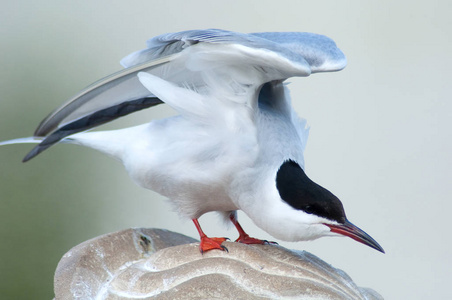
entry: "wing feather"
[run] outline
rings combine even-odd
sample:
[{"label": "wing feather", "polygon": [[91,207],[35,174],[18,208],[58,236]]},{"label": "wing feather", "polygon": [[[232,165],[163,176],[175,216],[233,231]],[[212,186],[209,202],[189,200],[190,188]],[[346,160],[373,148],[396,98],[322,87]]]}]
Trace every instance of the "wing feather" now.
[{"label": "wing feather", "polygon": [[[159,99],[140,83],[138,72],[145,72],[160,78],[182,88],[189,88],[200,94],[210,94],[225,99],[242,103],[254,109],[260,87],[267,82],[277,80],[281,81],[293,76],[307,76],[315,72],[337,71],[345,67],[346,62],[345,57],[332,40],[324,36],[309,33],[283,32],[245,34],[215,29],[193,30],[161,35],[148,40],[146,49],[135,52],[121,60],[121,64],[126,68],[99,81],[88,87],[52,113],[40,123],[35,132],[35,137],[46,137],[40,150],[27,156],[28,159],[69,135],[92,128],[125,115],[124,113],[114,113],[118,107],[128,114],[143,108],[143,105],[134,105],[144,99],[154,99],[155,103],[162,103],[163,99]],[[195,110],[194,103],[184,103],[181,98],[178,107],[189,106],[190,111]]]},{"label": "wing feather", "polygon": [[170,61],[172,57],[159,58],[160,59],[145,63],[117,72],[98,81],[89,86],[58,108],[43,120],[35,131],[34,136],[44,137],[56,129],[68,123],[90,114],[98,110],[117,105],[121,103],[152,96],[148,90],[142,86],[136,75],[141,71],[147,71]]}]

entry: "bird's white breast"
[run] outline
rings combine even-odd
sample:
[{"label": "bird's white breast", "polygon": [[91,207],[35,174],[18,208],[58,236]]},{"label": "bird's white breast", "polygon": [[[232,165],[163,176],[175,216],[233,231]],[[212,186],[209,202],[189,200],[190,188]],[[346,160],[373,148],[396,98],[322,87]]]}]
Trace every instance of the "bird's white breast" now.
[{"label": "bird's white breast", "polygon": [[250,165],[255,159],[256,145],[254,137],[238,133],[232,136],[227,132],[218,132],[209,127],[191,123],[180,117],[175,117],[153,122],[143,127],[137,128],[136,136],[128,147],[122,159],[125,166],[133,180],[141,186],[153,190],[170,199],[181,214],[191,218],[196,218],[209,211],[230,211],[238,209],[229,196],[230,183],[236,174],[243,168]]}]

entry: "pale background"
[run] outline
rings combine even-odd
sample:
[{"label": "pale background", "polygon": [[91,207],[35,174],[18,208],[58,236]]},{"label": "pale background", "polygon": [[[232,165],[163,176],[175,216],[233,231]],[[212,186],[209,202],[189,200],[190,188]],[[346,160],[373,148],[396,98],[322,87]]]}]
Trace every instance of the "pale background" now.
[{"label": "pale background", "polygon": [[[311,134],[306,153],[306,169],[309,176],[335,193],[343,202],[350,220],[373,236],[387,250],[385,255],[345,238],[325,238],[312,242],[280,243],[286,247],[307,250],[348,273],[358,285],[372,287],[388,299],[452,299],[450,284],[452,278],[451,231],[452,108],[451,95],[452,39],[451,4],[450,0],[436,1],[123,1],[3,1],[0,12],[0,140],[28,136],[48,113],[90,83],[120,69],[119,60],[130,52],[143,48],[146,39],[162,33],[193,29],[219,28],[243,32],[274,31],[306,31],[324,34],[334,39],[347,56],[349,65],[342,72],[291,79],[292,98],[297,111],[311,124]],[[164,228],[196,237],[197,233],[191,222],[180,220],[159,196],[134,185],[119,163],[92,150],[66,145],[56,146],[25,165],[20,162],[31,145],[0,147],[0,299],[48,299],[52,297],[53,273],[60,257],[70,248],[83,241],[102,234],[131,227],[151,227]],[[208,235],[236,237],[236,231],[224,229],[213,214],[200,220]],[[111,125],[136,124],[171,113],[169,109],[161,107]],[[251,235],[272,240],[268,234],[259,230],[241,213],[240,218]]]}]

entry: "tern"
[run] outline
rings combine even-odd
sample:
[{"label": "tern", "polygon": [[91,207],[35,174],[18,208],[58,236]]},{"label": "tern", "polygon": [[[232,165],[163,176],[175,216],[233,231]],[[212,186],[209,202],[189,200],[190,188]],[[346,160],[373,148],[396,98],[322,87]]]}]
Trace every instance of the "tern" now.
[{"label": "tern", "polygon": [[[298,117],[292,106],[285,80],[295,76],[308,76],[313,73],[342,70],[346,64],[345,56],[330,38],[318,34],[294,32],[267,32],[246,34],[216,29],[192,30],[161,35],[148,40],[146,49],[132,53],[120,61],[125,68],[91,85],[57,109],[41,122],[32,137],[4,141],[0,145],[20,143],[39,143],[23,158],[26,162],[56,143],[78,144],[98,150],[122,162],[130,176],[138,185],[156,192],[168,198],[181,216],[192,219],[200,236],[200,252],[214,249],[227,250],[222,244],[226,238],[212,238],[205,235],[198,222],[198,218],[208,212],[219,212],[221,216],[233,222],[239,233],[238,242],[249,244],[263,244],[267,241],[249,237],[237,221],[237,210],[241,210],[259,227],[275,238],[285,241],[304,241],[326,236],[346,236],[384,253],[383,248],[365,232],[347,220],[341,201],[329,191],[311,180],[305,173],[303,153],[306,145],[309,129],[305,120]],[[177,111],[177,115],[130,128],[108,131],[86,131],[118,118],[163,103]]]}]

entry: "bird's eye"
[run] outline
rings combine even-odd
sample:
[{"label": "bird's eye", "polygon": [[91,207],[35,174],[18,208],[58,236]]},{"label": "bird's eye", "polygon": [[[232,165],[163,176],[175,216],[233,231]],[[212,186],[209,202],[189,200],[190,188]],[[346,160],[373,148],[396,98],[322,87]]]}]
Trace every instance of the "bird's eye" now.
[{"label": "bird's eye", "polygon": [[308,205],[309,206],[307,206],[303,209],[306,213],[310,214],[314,213],[314,209],[313,207]]}]

